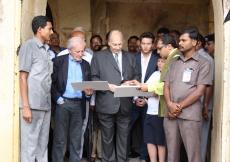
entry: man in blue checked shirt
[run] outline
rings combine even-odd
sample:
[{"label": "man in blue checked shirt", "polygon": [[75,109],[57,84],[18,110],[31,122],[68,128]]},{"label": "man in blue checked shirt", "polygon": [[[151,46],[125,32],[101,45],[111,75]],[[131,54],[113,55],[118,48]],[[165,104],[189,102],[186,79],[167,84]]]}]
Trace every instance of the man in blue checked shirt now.
[{"label": "man in blue checked shirt", "polygon": [[93,89],[84,89],[84,91],[75,91],[72,87],[70,83],[73,82],[90,81],[90,67],[88,62],[82,59],[82,58],[86,44],[85,44],[84,40],[79,37],[74,37],[68,40],[67,46],[69,54],[58,57],[53,60],[53,68],[51,94],[52,100],[57,103],[54,118],[54,136],[53,147],[52,160],[56,162],[64,162],[64,155],[67,138],[69,134],[70,142],[70,153],[69,162],[80,162],[81,139],[81,135],[83,120],[85,117],[85,100],[90,99],[92,92],[93,94]]}]

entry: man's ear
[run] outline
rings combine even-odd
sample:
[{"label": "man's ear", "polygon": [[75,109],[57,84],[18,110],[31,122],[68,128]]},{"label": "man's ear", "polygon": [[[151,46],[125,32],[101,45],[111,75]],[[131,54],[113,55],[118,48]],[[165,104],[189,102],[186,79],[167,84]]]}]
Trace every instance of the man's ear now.
[{"label": "man's ear", "polygon": [[170,51],[172,49],[172,45],[170,44],[167,45],[167,46]]},{"label": "man's ear", "polygon": [[192,45],[195,47],[198,43],[198,41],[194,39],[192,39]]},{"label": "man's ear", "polygon": [[37,31],[37,33],[41,33],[41,30],[44,28],[40,27],[39,27]]},{"label": "man's ear", "polygon": [[200,46],[198,47],[202,46],[202,42],[200,41],[198,41],[197,46]]},{"label": "man's ear", "polygon": [[67,48],[69,53],[70,53],[71,49],[69,48]]}]

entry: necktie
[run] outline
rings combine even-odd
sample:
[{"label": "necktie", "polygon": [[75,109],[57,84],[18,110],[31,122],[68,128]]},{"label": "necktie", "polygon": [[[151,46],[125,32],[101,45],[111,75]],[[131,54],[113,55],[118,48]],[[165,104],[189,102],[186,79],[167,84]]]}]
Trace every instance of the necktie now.
[{"label": "necktie", "polygon": [[118,59],[118,55],[116,53],[114,57],[120,71],[120,65]]}]

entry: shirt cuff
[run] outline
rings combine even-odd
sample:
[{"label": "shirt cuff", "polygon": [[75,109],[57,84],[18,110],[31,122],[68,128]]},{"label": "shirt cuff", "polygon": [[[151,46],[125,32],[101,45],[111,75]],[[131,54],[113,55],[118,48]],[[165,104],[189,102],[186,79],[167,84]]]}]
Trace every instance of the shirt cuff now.
[{"label": "shirt cuff", "polygon": [[59,97],[57,101],[57,105],[58,104],[64,100],[62,97]]},{"label": "shirt cuff", "polygon": [[134,96],[132,101],[133,101],[134,104],[135,102],[138,97],[139,96]]},{"label": "shirt cuff", "polygon": [[96,92],[95,90],[91,97],[90,101],[90,105],[93,106],[95,106],[95,102]]},{"label": "shirt cuff", "polygon": [[89,95],[85,95],[85,96],[88,100],[91,96],[92,95],[87,96]]}]

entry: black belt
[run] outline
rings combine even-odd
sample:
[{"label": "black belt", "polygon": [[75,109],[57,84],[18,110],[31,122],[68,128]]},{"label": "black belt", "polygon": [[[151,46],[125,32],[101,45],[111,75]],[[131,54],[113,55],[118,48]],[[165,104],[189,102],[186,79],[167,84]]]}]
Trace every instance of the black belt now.
[{"label": "black belt", "polygon": [[69,98],[61,96],[63,97],[63,98],[68,100],[75,101],[81,101],[83,99],[79,98]]}]

